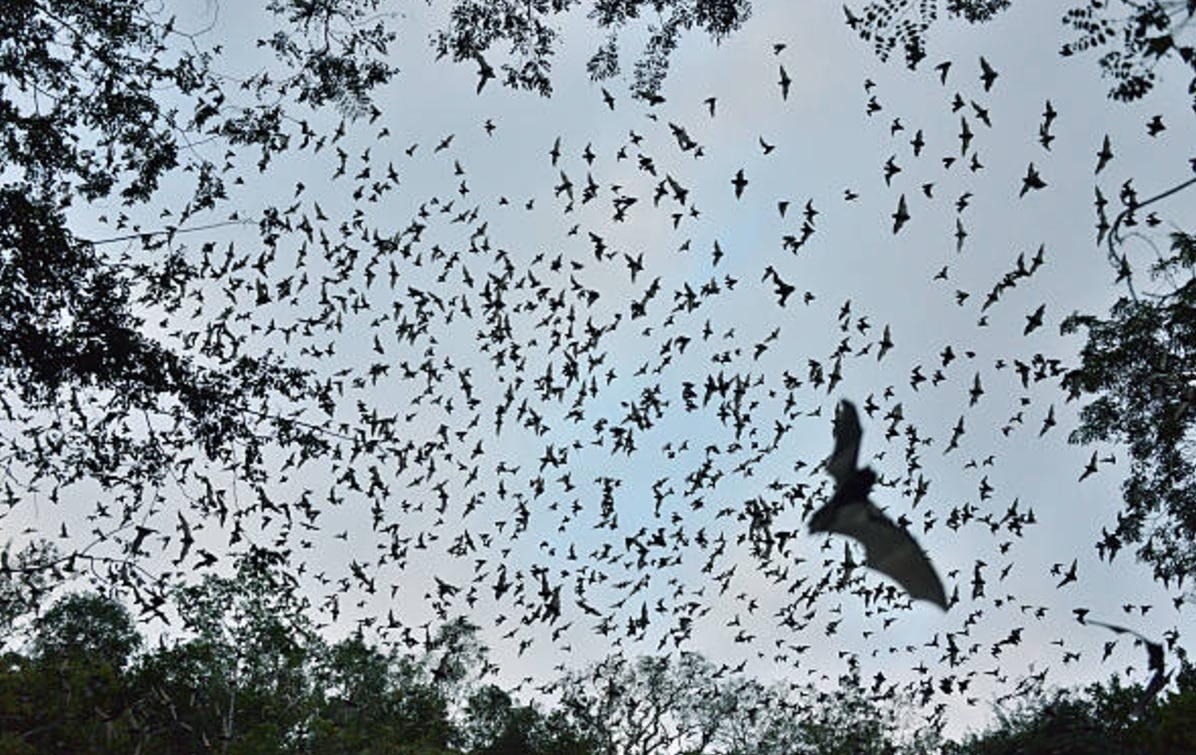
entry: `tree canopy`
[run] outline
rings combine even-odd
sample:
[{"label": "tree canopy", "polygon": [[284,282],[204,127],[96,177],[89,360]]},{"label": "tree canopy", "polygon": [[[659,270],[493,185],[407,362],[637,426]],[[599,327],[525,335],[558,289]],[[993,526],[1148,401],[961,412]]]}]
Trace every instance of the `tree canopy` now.
[{"label": "tree canopy", "polygon": [[[841,680],[837,692],[765,685],[741,674],[730,674],[701,656],[609,658],[546,684],[538,701],[516,698],[517,692],[483,680],[477,654],[454,657],[464,676],[438,682],[434,666],[442,662],[430,646],[403,654],[370,644],[358,634],[333,643],[271,615],[260,615],[219,638],[202,633],[154,645],[144,640],[122,605],[93,593],[64,596],[23,634],[30,651],[6,653],[0,676],[0,752],[17,754],[61,750],[98,753],[120,752],[351,753],[397,753],[582,755],[647,753],[680,748],[698,754],[775,753],[911,755],[935,751],[961,755],[1067,752],[1175,753],[1192,748],[1193,668],[1184,666],[1175,691],[1133,716],[1142,688],[1118,680],[1073,690],[1026,689],[989,729],[946,741],[932,732],[905,732],[907,702],[879,693],[854,675]],[[248,570],[233,584],[210,578],[199,589],[238,603],[259,601],[272,569],[241,565]],[[217,622],[227,622],[218,604],[204,603],[190,608]],[[176,595],[180,602],[197,598],[195,591]]]}]

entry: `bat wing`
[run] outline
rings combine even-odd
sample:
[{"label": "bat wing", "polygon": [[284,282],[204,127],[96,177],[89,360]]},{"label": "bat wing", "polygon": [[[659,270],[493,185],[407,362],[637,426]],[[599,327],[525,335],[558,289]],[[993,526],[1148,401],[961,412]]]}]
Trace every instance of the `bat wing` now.
[{"label": "bat wing", "polygon": [[1093,619],[1088,619],[1081,623],[1104,627],[1118,634],[1129,634],[1148,644],[1154,644],[1146,637],[1140,633],[1130,628]]},{"label": "bat wing", "polygon": [[1170,679],[1170,675],[1165,673],[1163,669],[1159,668],[1154,673],[1150,681],[1144,689],[1143,693],[1136,707],[1136,713],[1140,716],[1149,704],[1158,694]]},{"label": "bat wing", "polygon": [[856,471],[862,431],[856,408],[850,401],[842,400],[837,407],[834,423],[833,432],[835,447],[826,464],[828,472],[835,480],[837,486],[842,486]]},{"label": "bat wing", "polygon": [[810,528],[812,532],[828,532],[848,536],[860,542],[865,549],[867,566],[893,579],[913,598],[933,603],[945,611],[948,607],[942,582],[926,554],[907,531],[893,522],[865,496],[845,501],[839,495],[811,517]]},{"label": "bat wing", "polygon": [[[1088,619],[1084,623],[1103,627],[1119,634],[1129,634],[1140,640],[1147,649],[1148,659],[1148,668],[1155,673],[1156,678],[1163,675],[1165,668],[1165,652],[1162,644],[1151,640],[1144,635],[1132,629],[1119,625],[1112,624],[1101,621]],[[1152,679],[1152,683],[1156,680]]]}]

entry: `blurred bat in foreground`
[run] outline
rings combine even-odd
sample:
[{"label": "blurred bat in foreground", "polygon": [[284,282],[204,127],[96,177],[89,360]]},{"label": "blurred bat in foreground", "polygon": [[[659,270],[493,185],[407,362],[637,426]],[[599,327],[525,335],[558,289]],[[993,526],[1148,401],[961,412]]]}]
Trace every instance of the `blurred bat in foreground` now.
[{"label": "blurred bat in foreground", "polygon": [[1165,654],[1163,646],[1159,643],[1153,641],[1136,631],[1125,627],[1094,620],[1086,620],[1080,617],[1080,623],[1100,626],[1119,634],[1130,634],[1146,646],[1148,660],[1148,668],[1154,673],[1145,688],[1142,696],[1135,708],[1135,714],[1141,715],[1149,703],[1167,683],[1169,676],[1165,670]]},{"label": "blurred bat in foreground", "polygon": [[866,554],[865,565],[893,579],[913,598],[933,603],[945,611],[948,607],[942,582],[923,550],[906,530],[889,519],[868,497],[877,477],[870,467],[856,467],[862,432],[856,408],[850,401],[842,400],[837,409],[834,424],[835,448],[826,465],[837,486],[830,501],[812,515],[809,524],[810,533],[826,532],[848,536],[862,543]]}]

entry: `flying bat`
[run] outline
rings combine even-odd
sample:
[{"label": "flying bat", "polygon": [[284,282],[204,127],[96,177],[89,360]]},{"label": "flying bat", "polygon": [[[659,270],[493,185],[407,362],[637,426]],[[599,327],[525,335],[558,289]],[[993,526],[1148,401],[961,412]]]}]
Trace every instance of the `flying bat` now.
[{"label": "flying bat", "polygon": [[999,74],[988,62],[983,56],[980,56],[979,62],[982,70],[981,79],[986,92],[990,91]]},{"label": "flying bat", "polygon": [[496,73],[492,66],[479,54],[475,54],[475,59],[479,67],[478,74],[479,80],[476,89],[476,94],[480,95],[487,82],[491,79],[495,78]]},{"label": "flying bat", "polygon": [[836,489],[830,501],[812,515],[809,524],[810,533],[825,532],[846,535],[861,542],[865,549],[865,565],[895,580],[912,598],[929,601],[946,611],[948,606],[942,582],[923,550],[906,530],[889,519],[868,497],[878,475],[869,467],[858,468],[857,463],[862,432],[856,408],[850,401],[842,400],[837,409],[833,429],[835,448],[826,463],[827,471],[835,479]]},{"label": "flying bat", "polygon": [[896,234],[901,230],[904,225],[910,218],[906,201],[904,194],[902,194],[899,199],[898,205],[896,210],[891,216],[894,221],[892,233]]},{"label": "flying bat", "polygon": [[1098,161],[1096,166],[1095,173],[1099,174],[1114,156],[1109,136],[1106,134],[1104,137],[1101,150],[1097,154]]},{"label": "flying bat", "polygon": [[744,175],[744,171],[741,167],[737,172],[732,181],[734,187],[736,199],[740,198],[749,182]]},{"label": "flying bat", "polygon": [[1095,620],[1086,619],[1081,615],[1077,617],[1081,624],[1101,626],[1118,634],[1128,634],[1133,636],[1145,646],[1147,651],[1148,669],[1153,672],[1150,680],[1144,690],[1143,694],[1135,708],[1135,712],[1140,715],[1149,703],[1166,684],[1169,679],[1165,666],[1165,651],[1163,645],[1153,641],[1135,630],[1122,626]]}]

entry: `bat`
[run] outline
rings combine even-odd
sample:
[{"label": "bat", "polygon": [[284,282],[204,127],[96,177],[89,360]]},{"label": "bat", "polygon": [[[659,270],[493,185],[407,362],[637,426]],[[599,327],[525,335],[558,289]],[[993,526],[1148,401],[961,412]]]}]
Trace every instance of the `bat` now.
[{"label": "bat", "polygon": [[904,225],[910,218],[906,201],[904,194],[902,194],[899,199],[897,210],[891,216],[894,221],[892,233],[896,234],[901,230]]},{"label": "bat", "polygon": [[1136,714],[1140,715],[1149,703],[1168,682],[1170,675],[1166,673],[1164,647],[1159,643],[1152,641],[1133,629],[1100,621],[1081,618],[1079,623],[1100,626],[1110,630],[1117,634],[1130,634],[1145,645],[1148,658],[1148,669],[1152,671],[1152,676],[1135,708]]},{"label": "bat", "polygon": [[859,541],[865,548],[865,565],[896,581],[912,598],[931,602],[946,611],[948,606],[942,582],[924,551],[906,530],[892,521],[870,500],[869,495],[878,475],[869,467],[858,468],[857,463],[862,432],[856,408],[850,401],[842,400],[836,411],[833,433],[835,442],[834,450],[826,463],[827,471],[835,481],[836,489],[830,501],[812,515],[808,525],[811,533],[824,532],[845,535]]}]

